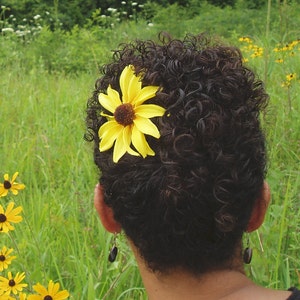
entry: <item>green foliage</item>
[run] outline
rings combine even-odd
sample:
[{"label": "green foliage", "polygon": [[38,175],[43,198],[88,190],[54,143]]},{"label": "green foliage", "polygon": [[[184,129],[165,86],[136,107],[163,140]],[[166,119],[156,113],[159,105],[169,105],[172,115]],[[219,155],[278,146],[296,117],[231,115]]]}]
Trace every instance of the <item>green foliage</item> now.
[{"label": "green foliage", "polygon": [[222,8],[226,7],[227,6],[234,6],[235,2],[235,0],[224,0],[226,1],[220,0],[209,0],[209,4],[210,3],[213,5],[218,6]]},{"label": "green foliage", "polygon": [[[16,0],[2,0],[2,7],[9,7],[9,10],[5,9],[5,19],[12,15],[18,24],[24,19],[30,20],[35,15],[44,16],[47,11],[50,17],[46,18],[46,25],[52,30],[59,28],[66,30],[70,30],[76,25],[82,28],[85,24],[87,19],[91,18],[94,11],[100,11],[105,15],[109,16],[112,9],[117,11],[120,19],[128,20],[135,17],[139,14],[148,15],[147,19],[151,18],[151,13],[149,16],[149,7],[154,6],[159,6],[163,8],[175,4],[181,8],[185,8],[196,6],[205,5],[206,3],[223,8],[227,6],[233,7],[237,5],[252,9],[252,8],[259,9],[265,6],[265,1],[261,0],[200,0],[158,0],[154,1],[144,0],[127,0],[123,1],[115,0],[76,0],[70,1],[48,0],[24,0],[20,1]],[[0,8],[0,12],[3,12],[3,8]],[[145,5],[147,8],[144,13]]]},{"label": "green foliage", "polygon": [[[30,55],[34,65],[38,65],[35,60],[38,59],[41,67],[49,72],[55,72],[76,73],[82,71],[89,71],[97,69],[99,60],[103,60],[106,55],[102,47],[100,41],[96,41],[96,37],[91,34],[88,30],[79,30],[78,27],[74,27],[70,32],[62,32],[60,29],[53,32],[47,29],[42,30],[37,40],[29,45],[30,49],[26,54]],[[95,56],[94,51],[97,51],[97,59]],[[51,49],[55,49],[55,51],[48,51]]]},{"label": "green foliage", "polygon": [[[191,0],[188,7],[179,7],[177,3],[164,7],[147,2],[143,7],[143,12],[126,21],[120,17],[122,11],[110,10],[109,15],[103,15],[99,9],[91,12],[91,17],[87,19],[83,28],[74,25],[71,30],[66,31],[58,27],[53,31],[50,26],[46,25],[52,17],[50,13],[33,17],[18,24],[13,23],[10,17],[7,21],[2,14],[2,33],[0,37],[0,66],[6,67],[18,64],[26,71],[36,67],[52,72],[79,73],[97,69],[99,64],[103,64],[111,50],[115,48],[118,44],[131,36],[138,37],[155,37],[159,31],[168,31],[175,37],[183,37],[187,32],[197,33],[205,31],[223,38],[237,40],[239,36],[263,36],[266,31],[266,10],[226,7],[222,9],[206,2],[199,4],[196,0]],[[283,3],[272,8],[270,15],[270,30],[272,34],[273,43],[288,41],[297,38],[299,31],[297,14],[298,8],[297,4],[288,5]]]}]

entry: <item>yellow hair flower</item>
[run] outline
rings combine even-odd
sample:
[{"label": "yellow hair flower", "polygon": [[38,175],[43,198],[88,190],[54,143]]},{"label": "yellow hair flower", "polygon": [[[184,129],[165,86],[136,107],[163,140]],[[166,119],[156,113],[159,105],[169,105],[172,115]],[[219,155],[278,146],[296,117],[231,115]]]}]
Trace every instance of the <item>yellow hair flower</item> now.
[{"label": "yellow hair flower", "polygon": [[8,272],[8,278],[0,276],[0,295],[9,295],[12,294],[10,293],[17,294],[22,291],[23,288],[27,286],[28,285],[20,282],[25,278],[25,274],[24,272],[20,274],[19,271],[15,277],[13,277],[11,272]]},{"label": "yellow hair flower", "polygon": [[58,291],[60,287],[59,283],[54,283],[51,279],[48,285],[48,288],[46,288],[39,283],[33,286],[33,289],[40,295],[30,295],[28,296],[28,300],[63,300],[68,298],[69,294],[67,290]]},{"label": "yellow hair flower", "polygon": [[[161,116],[165,113],[165,109],[160,106],[152,104],[142,104],[146,101],[154,97],[159,89],[159,86],[148,86],[142,87],[142,75],[135,76],[133,65],[125,67],[120,76],[120,85],[122,96],[122,101],[119,93],[109,86],[107,90],[107,94],[101,93],[98,96],[100,104],[113,115],[107,115],[102,113],[102,115],[107,117],[108,121],[101,126],[98,133],[100,140],[99,148],[101,152],[108,150],[114,145],[113,160],[116,164],[126,152],[132,155],[140,155],[144,158],[148,155],[155,155],[145,138],[145,134],[150,135],[158,139],[160,136],[158,129],[150,118]],[[135,150],[131,148],[131,144],[134,146]]]},{"label": "yellow hair flower", "polygon": [[10,175],[6,174],[4,176],[4,182],[2,183],[0,183],[0,197],[3,197],[7,195],[9,190],[15,195],[19,194],[18,193],[18,190],[21,190],[25,188],[25,186],[24,184],[16,183],[15,181],[19,173],[17,172],[15,172],[10,181],[9,176]]},{"label": "yellow hair flower", "polygon": [[12,260],[16,258],[16,256],[10,256],[10,253],[14,250],[12,249],[7,249],[4,245],[0,252],[0,271],[4,271],[2,270],[7,269],[9,264],[11,264]]},{"label": "yellow hair flower", "polygon": [[6,211],[5,212],[1,204],[0,207],[0,232],[5,232],[5,233],[11,230],[14,230],[14,227],[9,223],[18,223],[22,221],[22,216],[17,215],[22,211],[22,207],[20,206],[13,209],[14,205],[14,203],[12,202],[10,202],[7,207]]}]

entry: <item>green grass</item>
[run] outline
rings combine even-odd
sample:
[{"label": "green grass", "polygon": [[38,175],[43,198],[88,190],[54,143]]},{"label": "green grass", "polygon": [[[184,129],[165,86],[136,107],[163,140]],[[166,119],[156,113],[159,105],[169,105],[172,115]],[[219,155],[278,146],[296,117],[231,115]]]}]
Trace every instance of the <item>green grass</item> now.
[{"label": "green grass", "polygon": [[[127,41],[136,37],[154,37],[162,27],[163,20],[162,13],[156,18],[162,18],[156,29],[141,23],[128,23],[113,30],[98,33],[102,40],[97,44],[96,32],[79,31],[68,37],[60,36],[64,42],[59,58],[54,52],[49,63],[53,67],[51,73],[45,64],[47,41],[52,40],[51,48],[57,42],[47,30],[40,39],[21,47],[15,40],[0,38],[8,63],[0,59],[2,66],[0,77],[0,113],[1,127],[0,174],[21,172],[17,181],[26,183],[26,189],[17,196],[8,198],[23,207],[24,222],[15,225],[16,230],[8,235],[2,234],[0,248],[4,244],[15,249],[16,258],[9,270],[15,272],[26,271],[26,282],[31,285],[37,282],[45,284],[51,279],[60,282],[63,287],[69,290],[74,300],[116,299],[146,299],[145,294],[136,264],[123,236],[118,241],[120,252],[116,263],[108,264],[107,257],[113,237],[105,232],[93,207],[93,190],[98,178],[98,172],[93,164],[92,146],[83,140],[86,99],[91,95],[97,74],[97,65],[103,63],[120,41]],[[280,86],[287,74],[293,72],[300,76],[299,66],[296,62],[300,55],[299,44],[294,57],[286,56],[284,64],[275,63],[278,53],[273,52],[278,36],[270,31],[268,41],[260,28],[256,37],[252,35],[256,44],[268,50],[269,57],[249,58],[249,64],[263,78],[267,79],[267,89],[271,97],[270,103],[262,122],[268,139],[269,161],[268,181],[272,191],[272,202],[264,224],[257,233],[250,234],[251,245],[254,249],[254,257],[251,266],[247,267],[247,272],[259,284],[273,288],[285,289],[292,285],[299,285],[300,256],[300,195],[299,162],[300,137],[299,100],[300,86],[299,79],[293,81],[289,89]],[[193,27],[190,20],[183,21],[184,27],[179,32],[174,29],[174,34],[179,36],[190,30],[196,32],[197,22],[205,22],[197,15]],[[78,56],[79,66],[88,65],[79,56],[87,57],[86,51],[90,51],[88,67],[90,72],[74,69],[76,62],[71,60]],[[244,29],[236,32],[232,29],[227,39],[239,46],[238,37],[245,34]],[[66,66],[65,73],[55,67],[63,58]],[[226,24],[215,23],[216,32],[221,25],[223,31]],[[1,197],[1,203],[4,207],[9,199]],[[229,20],[232,11],[221,20]],[[89,43],[86,49],[82,46],[88,39]],[[75,40],[79,44],[77,50]],[[245,52],[246,57],[251,54]]]},{"label": "green grass", "polygon": [[[117,286],[122,286],[122,291],[141,282],[137,275],[131,277],[129,281],[122,279],[136,267],[131,258],[124,253],[123,262],[110,266],[106,260],[111,238],[102,228],[93,207],[93,190],[98,178],[97,171],[93,164],[92,148],[82,139],[85,131],[84,120],[85,102],[92,92],[95,75],[83,75],[75,77],[34,73],[26,75],[17,70],[1,75],[1,140],[2,144],[0,156],[1,162],[1,176],[6,172],[12,173],[16,171],[20,172],[18,180],[26,184],[26,188],[15,197],[9,197],[18,205],[23,205],[25,221],[15,226],[16,230],[9,235],[13,238],[13,244],[8,237],[1,236],[3,242],[18,250],[16,263],[11,267],[12,271],[25,271],[27,275],[27,282],[35,283],[40,280],[44,285],[50,279],[61,282],[72,293],[73,299],[96,299],[93,295],[104,295],[118,276]],[[112,289],[107,299],[115,298],[114,289]],[[1,198],[1,204],[5,206],[6,198]]]},{"label": "green grass", "polygon": [[[264,223],[257,235],[251,234],[251,240],[255,247],[253,264],[247,269],[249,273],[258,284],[274,288],[285,289],[292,285],[299,285],[299,267],[299,207],[300,203],[299,192],[299,179],[300,170],[299,166],[300,156],[300,130],[299,113],[300,107],[298,99],[300,89],[299,80],[292,80],[289,89],[281,85],[286,79],[286,74],[294,73],[299,74],[299,67],[296,62],[300,54],[298,49],[295,56],[289,56],[287,52],[275,53],[272,46],[269,50],[267,70],[265,70],[264,57],[250,58],[250,63],[263,78],[267,73],[267,90],[270,95],[270,101],[265,118],[261,120],[267,136],[269,162],[267,180],[271,186],[272,198],[271,204]],[[279,56],[284,58],[284,63],[275,63]]]}]

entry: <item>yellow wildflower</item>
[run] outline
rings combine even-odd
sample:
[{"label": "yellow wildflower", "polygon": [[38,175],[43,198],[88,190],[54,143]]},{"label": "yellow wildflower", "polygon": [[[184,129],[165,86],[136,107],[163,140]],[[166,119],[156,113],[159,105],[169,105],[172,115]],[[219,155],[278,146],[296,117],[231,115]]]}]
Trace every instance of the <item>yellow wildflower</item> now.
[{"label": "yellow wildflower", "polygon": [[67,290],[58,291],[60,287],[59,283],[54,283],[51,279],[48,285],[48,288],[46,288],[39,283],[33,286],[33,289],[38,293],[40,294],[36,295],[30,295],[28,296],[28,300],[63,300],[68,298],[69,294]]},{"label": "yellow wildflower", "polygon": [[[102,115],[107,117],[108,121],[101,126],[99,130],[99,136],[100,140],[99,148],[101,152],[110,149],[114,143],[113,160],[116,163],[126,152],[132,155],[140,155],[144,158],[148,155],[154,155],[155,153],[150,147],[144,135],[150,135],[158,139],[160,134],[157,128],[150,118],[161,116],[165,113],[165,109],[157,105],[151,104],[142,104],[146,101],[154,97],[159,89],[159,86],[148,86],[142,87],[141,75],[136,76],[134,72],[134,67],[131,65],[124,68],[120,77],[120,85],[122,96],[121,101],[119,92],[113,89],[109,86],[107,90],[107,95],[101,92],[98,97],[100,105],[114,115],[107,115],[102,113]],[[131,144],[134,146],[135,150],[131,148]]]},{"label": "yellow wildflower", "polygon": [[245,42],[251,44],[252,42],[252,40],[248,37],[243,37],[239,38],[240,43],[241,42]]},{"label": "yellow wildflower", "polygon": [[8,272],[8,278],[1,276],[0,277],[0,295],[10,295],[11,293],[16,294],[17,294],[22,291],[23,288],[27,286],[27,284],[21,283],[24,279],[25,278],[25,274],[24,272],[20,274],[19,271],[15,277],[13,277],[11,272]]},{"label": "yellow wildflower", "polygon": [[295,80],[297,76],[296,77],[296,73],[291,73],[287,75],[286,76],[286,80],[288,81]]},{"label": "yellow wildflower", "polygon": [[9,223],[18,223],[22,221],[22,216],[17,215],[22,211],[22,207],[20,206],[13,209],[14,205],[14,203],[12,202],[10,202],[7,207],[6,211],[5,212],[1,204],[0,207],[0,232],[5,232],[5,233],[11,230],[14,230],[14,227]]},{"label": "yellow wildflower", "polygon": [[21,190],[25,188],[25,186],[24,184],[16,183],[15,180],[19,173],[17,172],[15,172],[10,181],[9,176],[10,175],[6,174],[4,176],[4,182],[2,183],[0,183],[0,197],[3,197],[7,195],[9,190],[15,195],[19,194],[18,193],[18,190]]},{"label": "yellow wildflower", "polygon": [[16,256],[10,256],[10,255],[13,250],[14,249],[7,249],[4,245],[0,252],[0,271],[4,271],[2,270],[7,269],[9,264],[11,264],[12,260],[16,258]]},{"label": "yellow wildflower", "polygon": [[277,59],[274,61],[278,63],[283,63],[284,60],[281,58]]}]

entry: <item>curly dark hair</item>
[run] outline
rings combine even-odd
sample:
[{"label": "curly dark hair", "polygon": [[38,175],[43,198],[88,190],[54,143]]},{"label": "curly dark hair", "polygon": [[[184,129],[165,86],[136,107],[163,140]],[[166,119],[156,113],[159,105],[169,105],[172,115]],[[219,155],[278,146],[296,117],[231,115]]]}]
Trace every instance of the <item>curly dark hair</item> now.
[{"label": "curly dark hair", "polygon": [[[114,52],[112,62],[102,67],[103,76],[96,81],[95,90],[87,105],[87,139],[94,141],[94,161],[101,171],[101,184],[105,189],[105,203],[112,208],[116,221],[120,223],[126,235],[132,241],[151,270],[164,273],[176,268],[181,268],[198,275],[211,270],[228,268],[241,244],[242,235],[246,229],[254,203],[261,192],[266,172],[266,159],[265,138],[260,125],[259,115],[266,105],[269,98],[261,82],[249,68],[243,65],[242,55],[238,48],[224,45],[204,35],[187,35],[183,40],[173,39],[168,34],[160,34],[157,42],[150,40],[138,40],[132,43],[123,44]],[[133,65],[137,74],[143,72],[143,85],[154,85],[162,88],[148,103],[158,104],[166,109],[165,116],[153,119],[162,136],[158,139],[146,136],[150,146],[155,152],[155,156],[139,157],[126,154],[115,164],[112,159],[112,149],[100,153],[98,131],[100,126],[108,120],[99,113],[105,109],[99,104],[98,97],[99,93],[105,93],[108,85],[120,92],[119,79],[122,70],[129,65]]]}]

